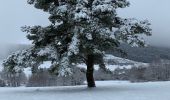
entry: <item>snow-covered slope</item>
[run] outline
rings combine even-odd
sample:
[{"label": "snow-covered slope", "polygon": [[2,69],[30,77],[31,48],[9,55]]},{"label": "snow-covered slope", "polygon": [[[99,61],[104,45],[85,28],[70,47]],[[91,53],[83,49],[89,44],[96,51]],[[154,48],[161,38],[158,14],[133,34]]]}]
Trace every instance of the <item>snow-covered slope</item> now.
[{"label": "snow-covered slope", "polygon": [[118,57],[108,54],[106,54],[104,58],[104,59],[106,63],[110,63],[112,65],[140,65],[145,64],[145,63],[133,61],[128,59]]},{"label": "snow-covered slope", "polygon": [[[131,69],[129,68],[136,66],[134,67],[144,66],[142,67],[147,66],[149,65],[146,63],[138,62],[123,58],[118,57],[111,55],[107,54],[106,56],[105,54],[104,61],[105,59],[106,68],[111,69],[109,70],[113,71],[117,68],[123,69],[124,68]],[[84,64],[78,64],[77,67],[84,68],[86,69],[86,65]],[[99,69],[99,65],[94,65],[95,70],[98,70]]]},{"label": "snow-covered slope", "polygon": [[[117,68],[121,68],[121,69],[125,68],[129,68],[128,69],[134,66],[135,66],[137,67],[143,65],[141,66],[145,66],[149,65],[147,63],[137,62],[130,60],[124,58],[116,57],[112,55],[107,54],[107,56],[106,54],[104,58],[106,65],[106,67],[112,71],[113,71]],[[48,61],[44,62],[44,63],[40,65],[40,68],[49,68],[51,64],[51,62],[49,61]],[[29,76],[31,75],[31,70],[30,68],[26,68],[24,71],[28,77]],[[77,67],[84,68],[86,68],[86,65],[84,64],[78,64]],[[97,71],[99,67],[99,65],[94,65],[94,67]],[[1,64],[0,68],[0,72],[2,69],[2,61],[0,61],[0,66]]]},{"label": "snow-covered slope", "polygon": [[[110,71],[114,71],[116,68],[120,68],[121,69],[125,68],[129,69],[133,67],[132,65],[107,65],[106,63],[106,68],[110,70]],[[77,67],[81,68],[85,68],[85,70],[87,66],[84,64],[78,64]],[[99,69],[99,65],[94,65],[94,69],[97,70]]]},{"label": "snow-covered slope", "polygon": [[133,83],[118,81],[106,81],[104,82],[97,82],[97,87],[93,89],[88,89],[85,84],[85,86],[57,87],[48,87],[42,88],[44,87],[28,88],[24,87],[14,88],[0,88],[0,96],[1,100],[170,100],[170,94],[169,96],[170,90],[170,82],[165,82],[145,83]]}]

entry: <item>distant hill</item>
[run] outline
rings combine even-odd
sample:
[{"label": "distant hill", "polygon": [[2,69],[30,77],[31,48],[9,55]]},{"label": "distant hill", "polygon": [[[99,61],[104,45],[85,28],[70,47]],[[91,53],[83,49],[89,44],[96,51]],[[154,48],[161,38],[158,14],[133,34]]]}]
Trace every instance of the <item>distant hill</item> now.
[{"label": "distant hill", "polygon": [[2,60],[6,58],[6,57],[14,52],[17,52],[15,51],[26,49],[30,47],[32,45],[20,44],[7,44],[5,45],[0,45],[0,60]]},{"label": "distant hill", "polygon": [[[150,63],[158,59],[165,59],[170,60],[170,48],[160,47],[151,46],[143,48],[133,47],[128,46],[130,45],[125,45],[125,44],[120,47],[120,48],[124,50],[127,54],[127,56],[125,58],[135,61],[147,63]],[[110,51],[107,52],[110,53],[116,56],[121,57],[122,57],[119,53]]]},{"label": "distant hill", "polygon": [[[166,59],[170,60],[170,48],[159,47],[151,46],[144,48],[131,47],[127,45],[123,44],[120,48],[126,51],[124,52],[127,52],[127,56],[124,58],[131,60],[139,62],[149,63],[153,61],[161,58],[162,59]],[[9,44],[11,45],[0,46],[0,60],[3,60],[4,59],[9,55],[16,51],[25,49],[30,47],[32,45],[18,44]],[[106,52],[109,53],[113,55],[118,57],[122,57],[119,53],[110,51]]]}]

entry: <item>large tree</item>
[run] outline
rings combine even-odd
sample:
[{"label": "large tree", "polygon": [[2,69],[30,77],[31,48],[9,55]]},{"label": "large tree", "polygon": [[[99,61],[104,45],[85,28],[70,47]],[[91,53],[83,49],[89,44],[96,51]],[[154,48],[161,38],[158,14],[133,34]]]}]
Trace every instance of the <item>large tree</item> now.
[{"label": "large tree", "polygon": [[133,46],[145,46],[143,39],[139,36],[143,34],[149,36],[151,35],[151,30],[149,26],[150,24],[147,20],[143,21],[139,21],[133,18],[123,18],[119,17],[117,13],[117,9],[128,7],[130,3],[125,0],[28,0],[28,4],[34,5],[35,8],[40,9],[50,14],[49,19],[51,23],[50,25],[45,27],[39,26],[32,26],[34,27],[26,26],[21,29],[27,33],[27,38],[32,41],[33,46],[29,49],[19,52],[15,53],[7,58],[9,59],[4,61],[4,65],[6,69],[18,71],[23,68],[31,66],[34,73],[38,69],[38,65],[45,61],[52,61],[52,64],[50,68],[50,71],[58,75],[68,75],[72,74],[72,69],[71,65],[78,63],[85,63],[87,66],[86,76],[87,78],[88,87],[95,87],[94,77],[93,79],[94,64],[104,64],[103,59],[106,50],[112,49],[113,50],[117,50],[121,43],[127,43]]}]

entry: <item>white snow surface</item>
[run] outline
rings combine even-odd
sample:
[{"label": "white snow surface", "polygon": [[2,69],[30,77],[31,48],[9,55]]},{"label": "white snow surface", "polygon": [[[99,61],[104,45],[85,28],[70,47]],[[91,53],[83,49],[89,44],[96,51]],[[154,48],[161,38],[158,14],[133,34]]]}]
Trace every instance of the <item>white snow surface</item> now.
[{"label": "white snow surface", "polygon": [[104,57],[105,61],[108,60],[112,60],[116,63],[120,63],[118,64],[123,63],[121,64],[125,63],[123,64],[130,63],[135,65],[139,65],[142,64],[140,65],[144,64],[145,64],[145,63],[133,61],[128,59],[117,57],[110,54],[106,54]]},{"label": "white snow surface", "polygon": [[[110,70],[110,71],[114,71],[116,68],[120,68],[121,69],[125,68],[129,69],[133,67],[132,65],[120,65],[122,66],[118,65],[106,65],[106,68]],[[87,64],[77,64],[79,65],[75,65],[80,68],[85,68],[85,70],[87,66],[85,65]],[[94,65],[94,69],[97,70],[99,69],[99,65]]]},{"label": "white snow surface", "polygon": [[27,87],[9,88],[0,88],[0,96],[1,100],[170,100],[170,94],[169,96],[170,90],[170,82],[159,82],[139,83],[131,83],[124,81],[102,81],[104,82],[99,81],[101,82],[96,82],[97,86],[96,88],[90,89],[85,86],[87,85],[77,86],[70,86],[62,87],[64,86],[58,87]]}]

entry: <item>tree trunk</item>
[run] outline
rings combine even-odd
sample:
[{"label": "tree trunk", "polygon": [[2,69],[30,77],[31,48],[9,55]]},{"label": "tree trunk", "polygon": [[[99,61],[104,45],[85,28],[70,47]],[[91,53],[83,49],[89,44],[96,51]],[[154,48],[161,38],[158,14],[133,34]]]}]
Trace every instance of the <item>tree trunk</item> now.
[{"label": "tree trunk", "polygon": [[87,69],[86,75],[87,81],[87,83],[89,88],[96,87],[95,85],[94,76],[93,78],[94,66],[94,56],[92,55],[88,55],[87,58],[87,63],[86,61]]}]

